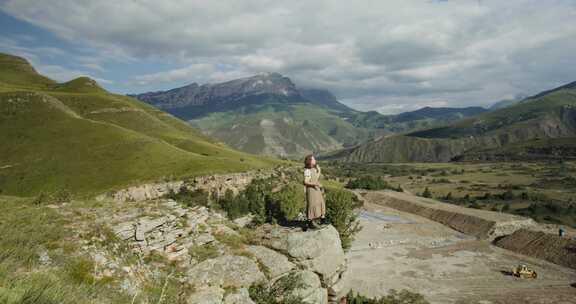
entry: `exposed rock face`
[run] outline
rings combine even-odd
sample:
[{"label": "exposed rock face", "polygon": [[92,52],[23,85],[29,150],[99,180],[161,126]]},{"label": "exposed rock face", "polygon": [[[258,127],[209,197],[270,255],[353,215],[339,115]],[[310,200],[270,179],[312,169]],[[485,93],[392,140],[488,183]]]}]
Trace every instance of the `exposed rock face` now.
[{"label": "exposed rock face", "polygon": [[257,282],[265,279],[264,275],[259,269],[255,261],[243,256],[237,256],[227,255],[212,259],[207,260],[198,264],[188,271],[188,280],[191,284],[196,286],[209,285],[218,285],[224,287],[248,287]]},{"label": "exposed rock face", "polygon": [[[303,303],[314,304],[335,303],[349,291],[340,279],[347,268],[338,233],[333,226],[328,226],[319,230],[303,232],[299,229],[290,228],[273,225],[265,225],[256,230],[253,242],[260,245],[241,244],[233,249],[221,236],[225,235],[238,240],[242,238],[235,225],[224,216],[205,207],[187,208],[172,200],[161,199],[157,201],[125,203],[143,206],[138,208],[126,208],[119,205],[122,211],[114,213],[112,217],[99,219],[99,221],[110,224],[113,232],[140,256],[146,256],[154,252],[162,255],[183,269],[183,282],[194,287],[196,292],[188,298],[188,303],[253,304],[249,296],[247,287],[257,283],[275,284],[286,275],[295,274],[300,277],[304,286],[294,291],[295,295],[303,297]],[[191,249],[209,246],[216,249],[214,256],[198,261]],[[100,255],[94,258],[100,264],[109,264],[115,257]],[[133,291],[139,288],[137,283],[127,282]],[[222,291],[229,288],[236,290],[228,295]]]},{"label": "exposed rock face", "polygon": [[187,301],[188,304],[222,304],[222,300],[224,296],[224,291],[222,288],[213,286],[208,286],[196,292],[189,297]]},{"label": "exposed rock face", "polygon": [[255,304],[251,299],[249,296],[249,291],[245,288],[241,288],[234,292],[226,296],[226,297],[223,303],[226,304]]},{"label": "exposed rock face", "polygon": [[231,103],[249,96],[267,94],[272,94],[286,96],[299,96],[299,92],[289,78],[283,76],[277,73],[264,73],[250,77],[237,79],[221,83],[200,85],[193,83],[187,86],[166,91],[153,92],[136,95],[130,95],[140,100],[151,104],[163,109],[171,109],[197,106],[199,107],[211,104],[224,103]]},{"label": "exposed rock face", "polygon": [[344,253],[342,249],[340,239],[337,231],[332,225],[319,230],[303,232],[280,227],[264,227],[262,242],[266,245],[287,255],[296,264],[308,272],[301,273],[308,283],[308,286],[314,286],[313,281],[315,280],[311,274],[317,276],[322,288],[309,294],[305,298],[315,303],[313,299],[327,299],[328,290],[332,291],[330,301],[335,301],[345,295],[349,291],[344,287],[337,292],[331,287],[336,285],[340,280],[347,267]]},{"label": "exposed rock face", "polygon": [[253,254],[268,271],[269,278],[275,278],[281,275],[286,273],[295,268],[295,266],[293,263],[289,262],[287,257],[273,250],[266,247],[260,246],[250,246],[246,249]]},{"label": "exposed rock face", "polygon": [[[183,187],[191,191],[201,189],[209,193],[214,193],[218,196],[222,195],[228,190],[237,193],[246,187],[253,179],[270,177],[271,175],[277,173],[273,170],[258,170],[254,171],[196,177],[189,180],[158,183],[144,184],[113,192],[103,194],[96,197],[97,200],[102,200],[110,198],[117,202],[136,201],[144,201],[159,198],[167,194],[171,191],[178,193]],[[276,171],[281,171],[284,169],[277,169]]]}]

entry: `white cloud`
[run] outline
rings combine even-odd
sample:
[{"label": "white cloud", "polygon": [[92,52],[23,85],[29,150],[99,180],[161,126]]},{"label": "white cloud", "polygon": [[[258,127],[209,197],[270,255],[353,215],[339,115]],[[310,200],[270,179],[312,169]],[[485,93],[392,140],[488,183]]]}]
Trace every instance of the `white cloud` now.
[{"label": "white cloud", "polygon": [[[12,15],[48,29],[61,37],[75,42],[82,41],[99,52],[99,57],[136,63],[140,60],[168,61],[183,66],[170,71],[162,71],[134,77],[132,84],[152,89],[160,82],[184,81],[213,82],[265,71],[276,71],[291,77],[298,85],[328,88],[350,105],[364,109],[393,109],[402,104],[434,104],[440,100],[448,105],[485,104],[516,93],[532,93],[576,79],[576,57],[572,56],[576,48],[576,5],[572,0],[444,1],[410,0],[368,0],[360,3],[352,1],[306,0],[280,1],[276,0],[162,1],[147,0],[119,1],[106,0],[96,1],[58,0],[40,2],[32,0],[8,0],[0,3],[0,8]],[[86,62],[84,68],[102,72],[100,62]]]}]

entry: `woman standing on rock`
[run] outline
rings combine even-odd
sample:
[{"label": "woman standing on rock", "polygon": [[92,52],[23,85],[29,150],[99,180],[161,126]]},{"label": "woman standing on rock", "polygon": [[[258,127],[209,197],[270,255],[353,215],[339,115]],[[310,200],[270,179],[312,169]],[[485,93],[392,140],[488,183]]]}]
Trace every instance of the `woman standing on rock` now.
[{"label": "woman standing on rock", "polygon": [[320,168],[317,164],[314,156],[312,154],[305,156],[304,163],[304,181],[303,183],[306,189],[306,194],[308,227],[315,229],[321,228],[320,221],[324,222],[325,216],[325,203],[323,195],[323,188],[319,181],[321,174]]}]

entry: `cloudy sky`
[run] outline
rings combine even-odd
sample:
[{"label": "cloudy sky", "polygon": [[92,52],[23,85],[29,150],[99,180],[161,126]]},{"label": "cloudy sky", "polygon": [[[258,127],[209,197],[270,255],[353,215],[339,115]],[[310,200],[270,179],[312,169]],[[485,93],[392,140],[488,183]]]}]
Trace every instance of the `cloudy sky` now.
[{"label": "cloudy sky", "polygon": [[487,106],[495,101],[521,94],[531,94],[576,80],[576,0],[370,0],[358,1],[332,0],[217,0],[164,0],[50,0],[0,0],[0,51],[25,56],[40,72],[62,82],[84,74],[93,77],[109,90],[120,93],[135,93],[172,88],[195,82],[202,83],[217,82],[269,71],[279,72],[289,77],[299,86],[330,89],[344,103],[361,110],[378,110],[384,113],[394,113],[426,106]]}]

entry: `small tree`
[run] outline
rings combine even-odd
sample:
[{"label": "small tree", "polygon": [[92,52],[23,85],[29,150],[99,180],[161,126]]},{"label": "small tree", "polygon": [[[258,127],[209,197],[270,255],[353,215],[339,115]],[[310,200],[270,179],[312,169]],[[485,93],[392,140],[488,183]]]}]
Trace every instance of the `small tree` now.
[{"label": "small tree", "polygon": [[356,198],[351,192],[337,189],[335,190],[329,190],[326,194],[326,216],[328,220],[336,229],[339,233],[341,240],[343,249],[348,249],[355,236],[361,229],[357,216],[354,212],[354,208],[358,206],[358,203]]},{"label": "small tree", "polygon": [[427,186],[421,196],[425,198],[431,198],[432,196],[432,194],[428,187]]}]

